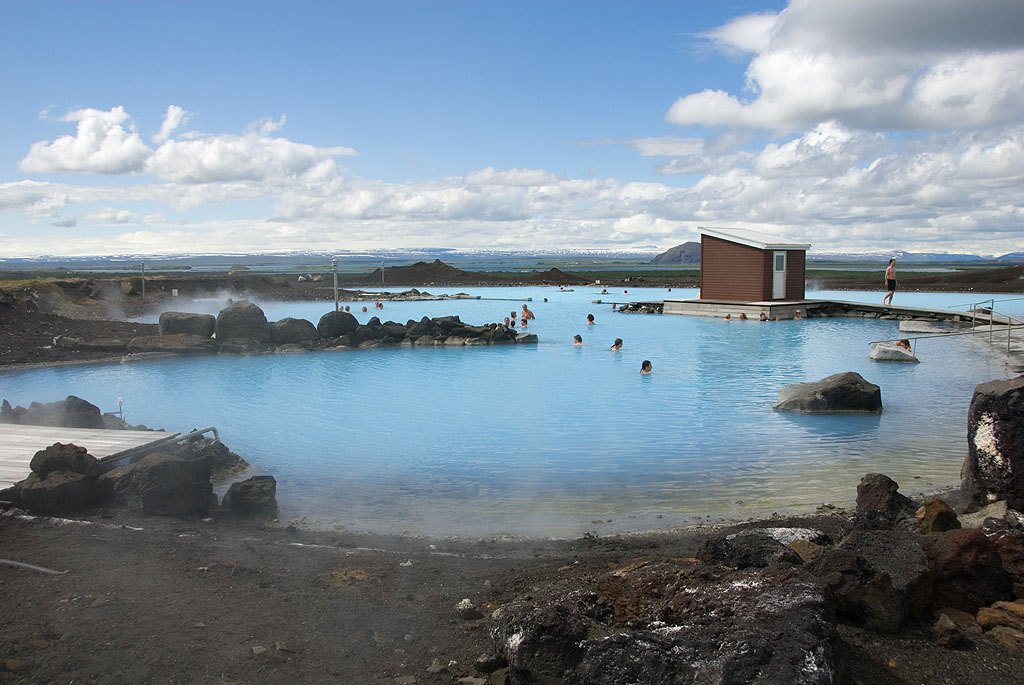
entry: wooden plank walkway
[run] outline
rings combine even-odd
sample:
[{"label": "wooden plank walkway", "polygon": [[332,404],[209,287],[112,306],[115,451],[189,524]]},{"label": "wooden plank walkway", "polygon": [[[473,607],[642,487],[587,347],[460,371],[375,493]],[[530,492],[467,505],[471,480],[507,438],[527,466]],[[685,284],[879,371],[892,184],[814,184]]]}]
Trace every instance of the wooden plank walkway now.
[{"label": "wooden plank walkway", "polygon": [[27,477],[30,472],[29,464],[35,453],[57,442],[74,444],[86,448],[91,455],[102,461],[118,458],[138,448],[173,439],[180,434],[162,431],[146,431],[91,429],[6,424],[0,423],[0,489],[4,489]]}]

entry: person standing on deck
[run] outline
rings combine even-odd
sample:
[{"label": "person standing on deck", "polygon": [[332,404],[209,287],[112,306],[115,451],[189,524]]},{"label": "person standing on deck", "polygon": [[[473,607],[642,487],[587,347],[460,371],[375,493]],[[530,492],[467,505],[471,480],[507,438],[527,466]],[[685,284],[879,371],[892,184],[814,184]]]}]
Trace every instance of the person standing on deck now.
[{"label": "person standing on deck", "polygon": [[895,258],[891,258],[885,273],[886,286],[888,291],[882,302],[887,305],[891,306],[894,293],[897,281],[896,282]]}]

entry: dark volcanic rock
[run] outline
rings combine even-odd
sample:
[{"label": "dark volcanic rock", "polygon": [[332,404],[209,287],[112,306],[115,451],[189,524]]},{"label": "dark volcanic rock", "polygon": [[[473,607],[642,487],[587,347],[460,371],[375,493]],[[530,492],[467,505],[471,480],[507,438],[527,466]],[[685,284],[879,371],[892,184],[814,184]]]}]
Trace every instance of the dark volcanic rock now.
[{"label": "dark volcanic rock", "polygon": [[914,505],[911,500],[898,492],[898,484],[885,474],[869,473],[864,476],[857,488],[856,509],[856,520],[858,527],[871,529],[880,528],[891,528],[897,521],[914,514]]},{"label": "dark volcanic rock", "polygon": [[549,271],[532,274],[525,279],[527,282],[557,285],[582,285],[590,281],[574,274],[564,272],[556,268],[552,268],[548,270]]},{"label": "dark volcanic rock", "polygon": [[433,321],[429,317],[423,316],[419,322],[415,323],[410,322],[408,333],[409,338],[415,339],[427,335],[434,335],[437,329]]},{"label": "dark volcanic rock", "polygon": [[271,519],[276,518],[278,513],[278,504],[276,498],[276,481],[273,476],[255,476],[243,481],[233,483],[223,498],[222,505],[230,510],[238,516]]},{"label": "dark volcanic rock", "polygon": [[298,319],[289,317],[277,321],[271,324],[271,340],[275,345],[290,344],[300,344],[315,341],[318,337],[317,328],[310,322],[304,319]]},{"label": "dark volcanic rock", "polygon": [[891,578],[886,573],[881,573],[867,560],[855,553],[841,548],[826,548],[807,568],[821,588],[830,596],[836,615],[845,621],[856,623],[881,633],[889,633],[897,631],[905,616],[903,608],[891,601],[896,594]]},{"label": "dark volcanic rock", "polygon": [[212,337],[216,327],[216,319],[213,315],[192,313],[167,311],[160,314],[159,321],[159,335],[180,334],[187,334],[207,338]]},{"label": "dark volcanic rock", "polygon": [[0,418],[3,422],[16,424],[81,428],[104,428],[104,423],[98,407],[74,395],[70,395],[64,400],[51,403],[32,402],[28,409],[21,407],[12,407],[5,399],[0,414]]},{"label": "dark volcanic rock", "polygon": [[881,395],[879,386],[870,383],[856,372],[845,372],[830,376],[816,382],[790,384],[780,389],[778,395],[778,401],[774,406],[774,410],[813,413],[864,412],[875,413],[882,411]]},{"label": "dark volcanic rock", "polygon": [[934,600],[937,606],[947,606],[971,613],[996,601],[1013,599],[1012,580],[1003,567],[995,545],[978,529],[962,529],[924,536],[922,547],[928,559],[934,585]]},{"label": "dark volcanic rock", "polygon": [[131,339],[128,344],[128,351],[133,354],[156,352],[161,352],[177,354],[208,354],[216,352],[218,348],[218,342],[208,337],[182,333],[157,336],[141,336]]},{"label": "dark volcanic rock", "polygon": [[82,475],[96,477],[102,473],[102,468],[98,460],[87,452],[86,448],[69,443],[65,444],[57,442],[43,450],[37,451],[30,462],[30,469],[42,479],[46,479],[51,472],[58,471],[66,471]]},{"label": "dark volcanic rock", "polygon": [[568,587],[547,597],[514,603],[497,611],[492,618],[492,640],[497,659],[509,662],[509,683],[585,683],[593,685],[684,683],[839,683],[842,673],[838,636],[826,597],[810,582],[795,572],[781,574],[776,570],[726,574],[709,567],[681,567],[677,560],[639,564],[593,579],[600,592]]},{"label": "dark volcanic rock", "polygon": [[49,515],[64,515],[73,514],[106,499],[110,493],[110,485],[95,476],[85,475],[71,471],[53,471],[44,479],[34,472],[27,478],[17,484],[17,499],[22,507],[31,513]]},{"label": "dark volcanic rock", "polygon": [[101,476],[100,481],[109,481],[118,500],[132,506],[141,506],[146,513],[169,516],[184,517],[195,515],[205,516],[216,499],[210,479],[212,458],[208,456],[196,458],[157,452],[146,456],[135,463],[115,469]]},{"label": "dark volcanic rock", "polygon": [[1014,379],[980,384],[975,388],[968,414],[968,452],[962,468],[962,502],[970,512],[994,501],[1005,500],[1011,509],[1024,510],[1024,375]]},{"label": "dark volcanic rock", "polygon": [[[920,618],[928,608],[931,599],[932,587],[928,561],[920,545],[920,537],[915,533],[896,531],[854,531],[841,543],[840,548],[866,559],[874,572],[888,577],[890,591],[886,593],[869,592],[853,601],[861,606],[872,628],[881,632],[895,632],[908,618]],[[882,606],[871,606],[873,600],[882,601]]]},{"label": "dark volcanic rock", "polygon": [[798,565],[803,563],[801,557],[793,550],[766,534],[762,533],[742,533],[737,535],[709,539],[698,553],[697,558],[708,563],[716,563],[732,568],[742,569],[752,567],[762,568],[770,565],[782,563]]},{"label": "dark volcanic rock", "polygon": [[584,653],[580,643],[586,637],[589,620],[576,606],[576,602],[564,603],[557,602],[540,606],[529,603],[516,603],[499,609],[492,617],[491,637],[497,656],[509,664],[511,683],[555,684],[564,682],[564,674],[579,665]]},{"label": "dark volcanic rock", "polygon": [[219,347],[219,353],[229,355],[250,356],[270,353],[273,349],[273,345],[264,343],[254,339],[246,338],[231,338],[221,343]]},{"label": "dark volcanic rock", "polygon": [[961,528],[961,524],[956,514],[951,507],[938,497],[930,497],[925,499],[921,507],[916,512],[920,533],[930,533],[947,531]]},{"label": "dark volcanic rock", "polygon": [[264,313],[257,305],[247,302],[239,302],[221,310],[216,319],[216,337],[221,343],[234,338],[249,339],[264,343],[271,343],[271,330]]},{"label": "dark volcanic rock", "polygon": [[220,441],[212,438],[203,438],[185,443],[182,448],[186,457],[193,458],[209,458],[211,462],[211,481],[217,481],[245,470],[250,466],[242,457],[232,451]]},{"label": "dark volcanic rock", "polygon": [[355,316],[348,312],[338,311],[325,313],[319,321],[316,328],[318,333],[321,338],[336,338],[347,334],[354,333],[359,324]]}]

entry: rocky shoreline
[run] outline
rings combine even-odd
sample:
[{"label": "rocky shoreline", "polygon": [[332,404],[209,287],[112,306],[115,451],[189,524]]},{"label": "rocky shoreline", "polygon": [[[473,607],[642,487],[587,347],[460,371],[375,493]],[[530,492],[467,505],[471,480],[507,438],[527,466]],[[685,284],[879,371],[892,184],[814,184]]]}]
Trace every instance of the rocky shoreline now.
[{"label": "rocky shoreline", "polygon": [[[2,572],[7,620],[0,629],[6,673],[18,683],[65,679],[163,680],[160,663],[173,662],[189,681],[214,668],[225,682],[276,682],[285,677],[309,682],[341,678],[343,682],[499,684],[618,683],[1016,683],[1024,663],[1024,472],[1024,377],[980,385],[972,399],[962,498],[958,511],[938,497],[912,502],[883,474],[867,474],[857,487],[857,510],[810,517],[757,521],[735,526],[564,541],[424,539],[309,531],[275,521],[273,489],[267,481],[229,490],[222,507],[211,496],[211,451],[231,452],[206,440],[186,444],[176,454],[154,454],[104,474],[75,446],[53,446],[33,459],[32,485],[88,481],[95,491],[72,508],[53,508],[64,496],[25,497],[26,480],[0,517],[7,560],[22,565]],[[100,411],[70,397],[61,406],[3,407],[2,420],[96,422]],[[155,642],[119,628],[140,610],[171,618],[174,630]],[[98,654],[81,655],[85,625],[133,656],[131,667]],[[104,568],[88,563],[100,550],[111,562]],[[39,602],[48,586],[65,598]],[[54,515],[82,522],[76,530]],[[136,566],[130,573],[115,548]],[[164,561],[139,564],[139,554]],[[202,606],[217,605],[216,619]],[[39,601],[33,613],[18,609]],[[143,632],[158,629],[142,619]]]}]

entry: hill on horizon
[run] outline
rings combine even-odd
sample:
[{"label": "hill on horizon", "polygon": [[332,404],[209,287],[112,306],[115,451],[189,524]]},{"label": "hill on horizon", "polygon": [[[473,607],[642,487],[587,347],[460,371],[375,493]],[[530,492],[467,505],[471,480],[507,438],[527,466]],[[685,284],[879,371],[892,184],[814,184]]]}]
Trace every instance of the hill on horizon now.
[{"label": "hill on horizon", "polygon": [[697,242],[690,241],[680,245],[673,247],[651,259],[651,264],[700,264],[701,244]]}]

